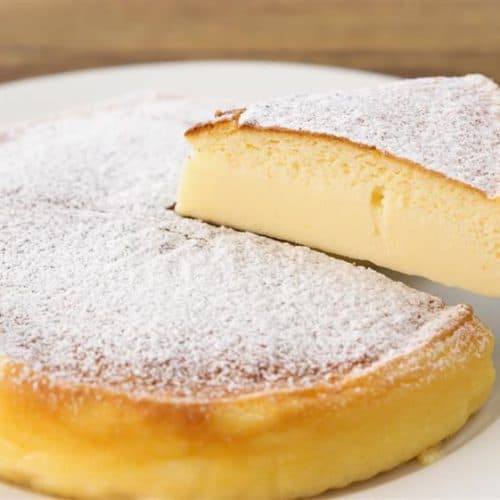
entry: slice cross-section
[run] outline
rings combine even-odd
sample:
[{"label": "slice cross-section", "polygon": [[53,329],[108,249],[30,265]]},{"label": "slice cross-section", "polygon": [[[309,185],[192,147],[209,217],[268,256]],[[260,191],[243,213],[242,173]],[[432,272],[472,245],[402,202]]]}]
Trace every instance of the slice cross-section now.
[{"label": "slice cross-section", "polygon": [[285,98],[250,106],[246,109],[219,115],[214,122],[199,125],[186,132],[194,151],[184,168],[177,203],[178,213],[306,245],[332,253],[373,262],[379,265],[488,295],[500,296],[500,90],[493,82],[479,74],[464,77],[415,79],[362,90]]}]

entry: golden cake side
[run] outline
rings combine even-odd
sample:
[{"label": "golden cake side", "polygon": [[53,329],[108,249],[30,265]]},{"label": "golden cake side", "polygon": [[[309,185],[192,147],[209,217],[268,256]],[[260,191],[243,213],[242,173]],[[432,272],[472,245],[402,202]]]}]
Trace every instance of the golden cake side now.
[{"label": "golden cake side", "polygon": [[123,393],[116,394],[97,388],[58,384],[11,360],[3,359],[0,385],[0,475],[5,479],[50,493],[88,498],[106,498],[123,495],[133,498],[292,498],[316,493],[363,479],[408,460],[458,430],[486,399],[494,378],[491,356],[493,336],[468,310],[417,350],[402,355],[353,375],[308,389],[283,391],[278,389],[265,393],[206,400],[173,399],[159,394],[140,400]]}]

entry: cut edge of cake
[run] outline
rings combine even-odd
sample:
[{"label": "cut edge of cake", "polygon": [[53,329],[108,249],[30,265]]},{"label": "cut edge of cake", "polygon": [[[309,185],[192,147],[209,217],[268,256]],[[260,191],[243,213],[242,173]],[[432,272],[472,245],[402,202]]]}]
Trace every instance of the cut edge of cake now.
[{"label": "cut edge of cake", "polygon": [[[452,97],[462,85],[480,88],[478,99],[488,111],[482,133],[487,151],[476,150],[469,137],[465,143],[482,163],[476,170],[470,158],[456,170],[430,168],[412,158],[402,157],[383,145],[358,142],[351,137],[336,135],[328,131],[328,120],[307,116],[302,127],[298,116],[288,117],[289,108],[283,99],[218,113],[213,121],[195,125],[185,133],[194,150],[185,165],[178,192],[176,209],[179,214],[255,232],[309,246],[331,253],[368,261],[409,274],[420,275],[445,284],[465,288],[484,295],[500,295],[500,129],[500,91],[494,82],[478,74],[459,78],[418,79],[409,84],[452,85]],[[339,188],[348,193],[353,185],[357,189],[369,176],[371,185],[363,192],[353,193],[359,222],[364,228],[352,243],[343,238],[346,228],[334,227],[338,222],[335,215],[323,223],[317,223],[320,217],[349,211],[349,198],[334,199],[337,194],[327,190],[340,181]],[[415,227],[421,236],[410,235],[411,246],[396,248],[400,243],[390,225],[400,226],[401,235],[408,231],[403,222],[394,219],[398,213],[421,219]],[[464,109],[452,110],[446,120],[459,119],[476,101],[465,99]],[[440,257],[430,266],[418,261],[418,251]],[[406,82],[398,82],[369,90],[371,100],[379,88],[397,89]],[[442,153],[448,161],[466,156],[463,150]],[[405,262],[405,252],[416,261],[417,265]],[[404,140],[396,137],[392,142],[402,147]],[[346,176],[333,172],[333,168],[346,170]],[[457,234],[449,240],[446,233],[454,230]],[[460,134],[460,126],[455,123],[453,133]],[[386,124],[387,129],[396,134],[394,125]],[[360,124],[358,134],[368,134]],[[273,155],[277,156],[279,165],[273,165]],[[463,262],[472,262],[472,267],[463,266]],[[457,247],[461,258],[453,255]],[[328,112],[331,116],[336,108],[329,108]],[[287,127],[287,119],[296,125]],[[294,113],[302,107],[293,105]],[[308,98],[300,95],[291,100]],[[316,162],[315,154],[323,158]],[[384,241],[387,232],[390,241]]]}]

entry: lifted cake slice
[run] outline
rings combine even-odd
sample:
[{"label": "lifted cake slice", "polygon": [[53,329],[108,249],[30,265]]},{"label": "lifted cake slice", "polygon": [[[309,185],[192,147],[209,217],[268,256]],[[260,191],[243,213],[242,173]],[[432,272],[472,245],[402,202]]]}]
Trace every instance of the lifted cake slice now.
[{"label": "lifted cake slice", "polygon": [[379,265],[488,295],[500,296],[500,92],[495,83],[480,74],[461,77],[414,79],[368,89],[291,97],[253,105],[245,109],[219,114],[215,121],[191,128],[186,135],[194,149],[184,168],[176,209],[178,213],[303,244],[332,253],[371,261]]}]

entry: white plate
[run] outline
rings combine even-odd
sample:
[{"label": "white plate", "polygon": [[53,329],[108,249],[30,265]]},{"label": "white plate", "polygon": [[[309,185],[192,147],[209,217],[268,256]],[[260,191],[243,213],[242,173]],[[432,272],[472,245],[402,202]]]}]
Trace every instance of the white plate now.
[{"label": "white plate", "polygon": [[[39,117],[62,109],[113,97],[126,92],[144,89],[159,88],[181,95],[225,97],[247,100],[303,91],[319,91],[334,88],[350,88],[370,85],[389,81],[392,77],[343,69],[297,64],[251,62],[219,62],[169,63],[131,66],[63,74],[0,85],[0,124]],[[322,499],[343,497],[354,498],[500,498],[500,385],[496,383],[490,402],[454,437],[445,444],[443,457],[432,466],[422,467],[412,462],[375,478],[336,492],[323,495]],[[419,289],[441,296],[451,304],[462,302],[471,304],[484,322],[500,337],[500,299],[487,298],[435,284],[423,279],[387,272],[391,276]],[[40,497],[12,487],[0,485],[0,498],[26,500]],[[500,368],[500,353],[498,347],[495,353],[495,365]]]}]

